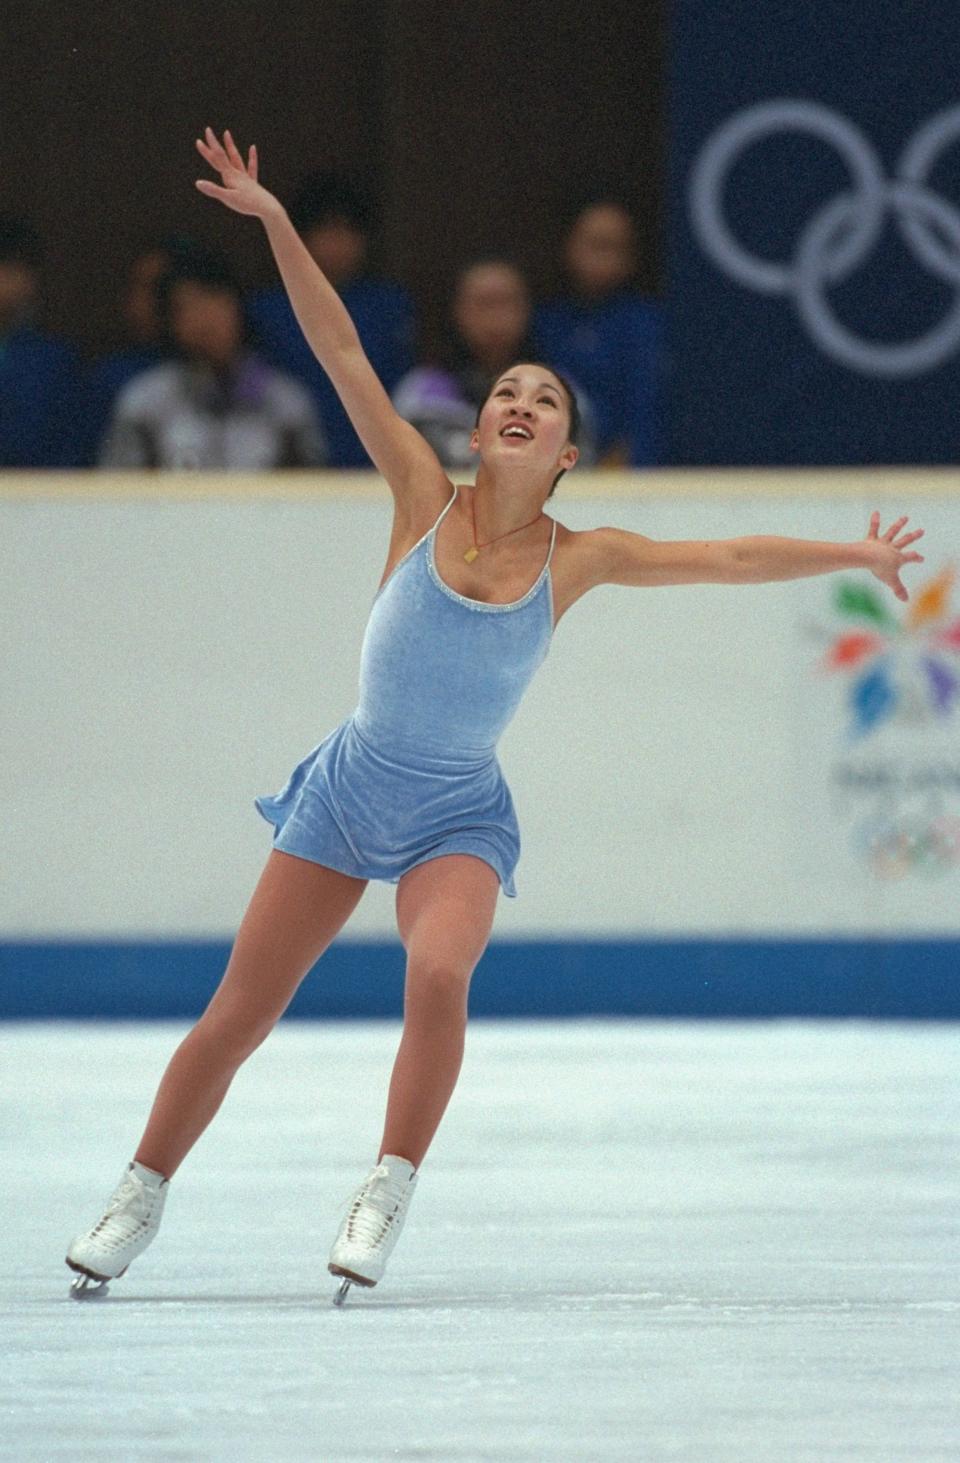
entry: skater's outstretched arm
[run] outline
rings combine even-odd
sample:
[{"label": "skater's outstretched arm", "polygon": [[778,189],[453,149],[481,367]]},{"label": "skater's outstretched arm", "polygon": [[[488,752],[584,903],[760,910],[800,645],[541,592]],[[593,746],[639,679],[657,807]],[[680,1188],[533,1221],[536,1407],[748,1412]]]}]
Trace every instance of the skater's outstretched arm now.
[{"label": "skater's outstretched arm", "polygon": [[879,538],[880,513],[873,512],[866,538],[860,542],[837,543],[764,535],[712,541],[656,541],[648,537],[614,527],[597,528],[582,535],[590,569],[590,585],[654,586],[711,583],[745,584],[799,578],[847,569],[868,569],[900,599],[906,601],[909,595],[899,576],[904,564],[923,561],[923,555],[904,550],[924,533],[923,528],[902,534],[908,516],[902,516]]},{"label": "skater's outstretched arm", "polygon": [[415,428],[399,416],[366,356],[349,313],[300,238],[279,200],[258,182],[258,150],[251,144],[246,164],[227,129],[222,145],[210,127],[195,144],[202,157],[220,174],[221,185],[202,178],[195,183],[198,190],[242,214],[258,217],[262,222],[295,313],[309,345],[330,378],[365,449],[403,507],[413,494],[447,478],[432,448]]}]

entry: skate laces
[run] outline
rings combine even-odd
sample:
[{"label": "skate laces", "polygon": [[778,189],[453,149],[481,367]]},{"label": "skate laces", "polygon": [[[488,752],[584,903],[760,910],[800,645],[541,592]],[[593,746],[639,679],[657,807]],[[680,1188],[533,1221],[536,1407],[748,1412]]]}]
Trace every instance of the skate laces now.
[{"label": "skate laces", "polygon": [[109,1225],[113,1225],[120,1221],[130,1221],[131,1232],[149,1223],[153,1213],[153,1207],[147,1187],[135,1174],[127,1174],[108,1202],[105,1212],[100,1220],[94,1227],[92,1232],[95,1236]]},{"label": "skate laces", "polygon": [[[362,1196],[354,1185],[347,1195],[343,1197],[335,1207],[338,1214],[342,1217],[350,1206]],[[363,1188],[372,1181],[375,1176],[384,1176],[388,1172],[384,1164],[379,1164],[363,1183]]]},{"label": "skate laces", "polygon": [[384,1239],[409,1190],[409,1181],[391,1182],[391,1172],[387,1165],[381,1163],[374,1168],[355,1197],[351,1194],[352,1204],[346,1223],[346,1238],[351,1241],[358,1241],[368,1246],[377,1247]]}]

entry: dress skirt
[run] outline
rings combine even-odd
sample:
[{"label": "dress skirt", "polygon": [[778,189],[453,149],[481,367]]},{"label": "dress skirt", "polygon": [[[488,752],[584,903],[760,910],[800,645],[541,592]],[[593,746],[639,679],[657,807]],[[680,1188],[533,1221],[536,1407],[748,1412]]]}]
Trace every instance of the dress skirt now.
[{"label": "dress skirt", "polygon": [[494,867],[506,897],[516,897],[514,873],[520,854],[520,834],[512,797],[495,755],[465,760],[427,750],[385,751],[360,732],[353,714],[337,727],[295,767],[283,789],[274,796],[255,797],[255,807],[275,829],[273,847],[355,877],[396,884],[404,873],[421,863],[451,853],[472,854]]}]

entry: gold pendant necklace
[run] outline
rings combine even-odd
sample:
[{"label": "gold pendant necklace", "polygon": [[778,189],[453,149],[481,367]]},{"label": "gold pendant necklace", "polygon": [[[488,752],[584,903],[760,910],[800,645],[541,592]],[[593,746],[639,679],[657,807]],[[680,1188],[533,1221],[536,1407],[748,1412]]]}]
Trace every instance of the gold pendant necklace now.
[{"label": "gold pendant necklace", "polygon": [[485,547],[536,522],[539,518],[544,516],[542,510],[534,519],[514,530],[509,531],[482,545],[476,545],[476,538],[475,513],[472,495],[470,501],[473,530],[474,544],[462,556],[467,563],[472,563],[478,555],[480,548]]}]

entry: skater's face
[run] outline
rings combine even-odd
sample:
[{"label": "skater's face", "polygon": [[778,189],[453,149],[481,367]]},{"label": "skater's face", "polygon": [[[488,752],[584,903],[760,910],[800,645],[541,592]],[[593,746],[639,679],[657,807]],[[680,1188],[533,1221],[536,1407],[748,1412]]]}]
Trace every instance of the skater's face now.
[{"label": "skater's face", "polygon": [[[557,471],[570,469],[579,457],[578,449],[569,441],[570,410],[564,386],[554,374],[541,365],[521,363],[510,367],[498,378],[481,410],[478,425],[471,437],[472,450],[479,452],[484,463],[491,467],[524,469],[524,476],[550,475],[551,482]],[[526,430],[523,436],[509,430],[518,426]]]}]

